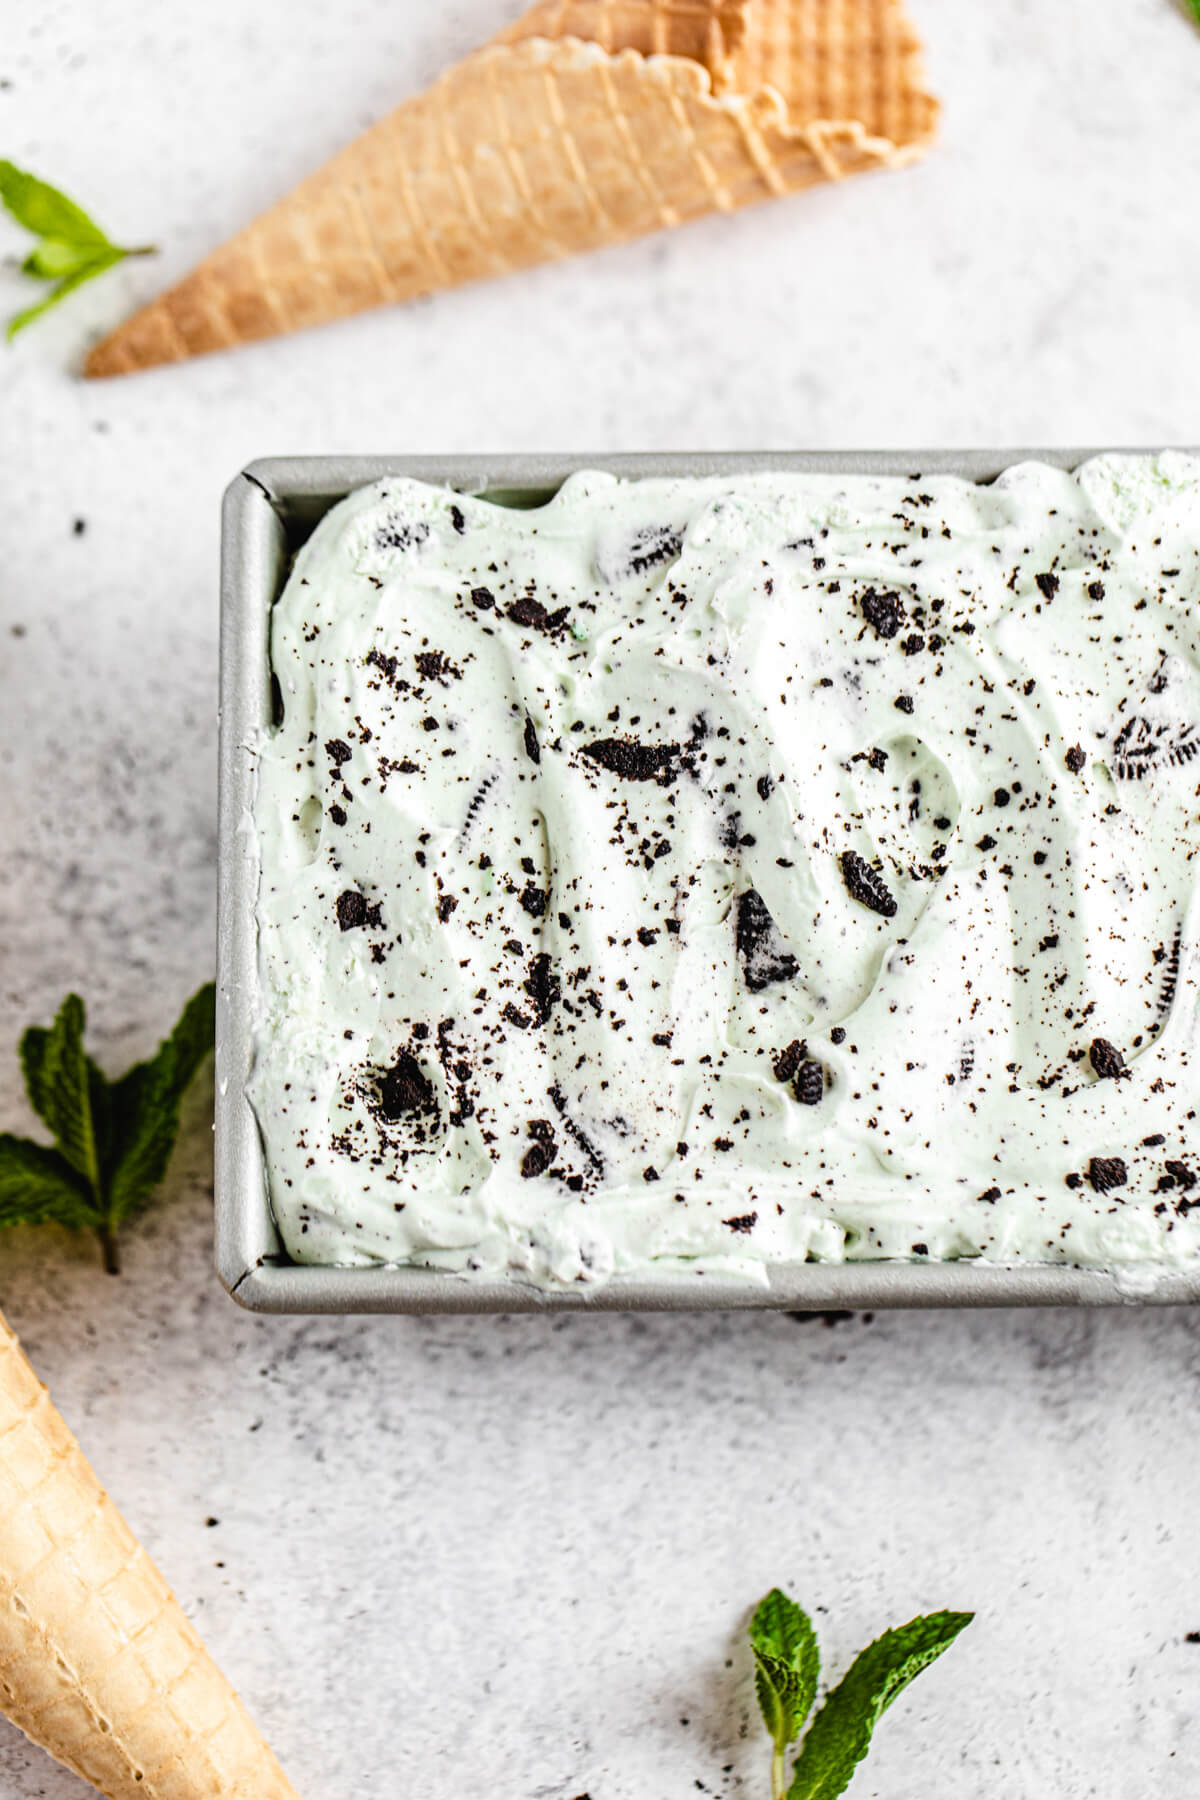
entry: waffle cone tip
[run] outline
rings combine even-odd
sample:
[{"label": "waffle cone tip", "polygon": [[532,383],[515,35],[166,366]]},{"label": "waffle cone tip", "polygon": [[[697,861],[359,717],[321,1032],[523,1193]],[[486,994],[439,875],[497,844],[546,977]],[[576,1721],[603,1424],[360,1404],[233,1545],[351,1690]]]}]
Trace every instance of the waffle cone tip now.
[{"label": "waffle cone tip", "polygon": [[296,1794],[226,1679],[215,1666],[166,1583],[107,1495],[4,1321],[0,1318],[0,1707],[26,1735],[112,1800],[296,1800]]}]

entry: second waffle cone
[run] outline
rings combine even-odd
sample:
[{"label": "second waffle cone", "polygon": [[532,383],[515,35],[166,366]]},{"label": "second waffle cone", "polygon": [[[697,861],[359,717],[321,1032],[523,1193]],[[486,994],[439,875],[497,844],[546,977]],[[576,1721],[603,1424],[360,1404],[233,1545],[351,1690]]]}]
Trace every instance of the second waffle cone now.
[{"label": "second waffle cone", "polygon": [[0,1707],[27,1735],[112,1800],[296,1800],[296,1794],[231,1686],[216,1667],[164,1580],[107,1495],[4,1321],[0,1318]]},{"label": "second waffle cone", "polygon": [[921,83],[916,40],[897,0],[567,0],[544,0],[497,41],[454,66],[429,91],[397,109],[96,348],[86,364],[89,375],[117,374],[279,334],[629,238],[713,211],[729,211],[821,181],[914,159],[931,140],[938,108]]}]

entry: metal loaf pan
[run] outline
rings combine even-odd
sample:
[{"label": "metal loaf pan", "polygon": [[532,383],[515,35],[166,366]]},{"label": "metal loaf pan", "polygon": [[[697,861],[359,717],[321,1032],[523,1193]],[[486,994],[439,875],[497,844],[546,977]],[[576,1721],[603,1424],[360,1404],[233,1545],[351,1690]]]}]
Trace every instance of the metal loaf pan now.
[{"label": "metal loaf pan", "polygon": [[615,1278],[594,1290],[546,1292],[512,1278],[468,1279],[438,1271],[396,1267],[346,1268],[294,1265],[282,1250],[269,1205],[263,1145],[245,1090],[252,1061],[252,1018],[256,985],[256,865],[249,825],[253,802],[255,736],[272,722],[269,621],[294,553],[330,507],[352,490],[388,475],[407,476],[526,507],[545,503],[574,469],[592,467],[623,476],[705,476],[775,470],[857,475],[951,474],[986,483],[1015,463],[1032,459],[1073,468],[1093,451],[1016,451],[1007,452],[781,453],[431,457],[297,457],[257,461],[236,478],[225,495],[222,550],[218,968],[216,1067],[216,1264],[222,1282],[240,1304],[259,1312],[290,1313],[779,1309],[806,1310],[1192,1302],[1200,1298],[1200,1272],[1137,1280],[1127,1275],[1048,1264],[1001,1267],[970,1261],[929,1265],[903,1262],[813,1263],[772,1267],[766,1287],[744,1279],[670,1272]]}]

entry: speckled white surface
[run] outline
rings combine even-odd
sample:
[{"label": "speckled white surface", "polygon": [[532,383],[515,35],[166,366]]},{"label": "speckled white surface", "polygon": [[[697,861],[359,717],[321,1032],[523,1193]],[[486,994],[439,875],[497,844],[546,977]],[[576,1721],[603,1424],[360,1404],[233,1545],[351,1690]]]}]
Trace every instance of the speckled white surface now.
[{"label": "speckled white surface", "polygon": [[[882,1624],[937,1604],[978,1608],[979,1622],[890,1714],[852,1794],[892,1799],[1194,1796],[1200,1777],[1194,1517],[1200,1325],[1186,1314],[894,1317],[824,1326],[779,1318],[303,1322],[252,1320],[224,1298],[209,1268],[207,1095],[196,1094],[162,1208],[129,1242],[125,1277],[105,1278],[87,1246],[24,1232],[0,1243],[0,1299],[83,1441],[311,1799],[471,1792],[555,1800],[766,1794],[742,1625],[749,1605],[775,1580],[816,1606],[834,1669]],[[28,1125],[10,1046],[74,984],[92,1001],[99,1055],[115,1069],[147,1049],[212,963],[217,501],[223,482],[251,455],[280,451],[1198,441],[1200,39],[1169,0],[1098,0],[1090,7],[914,0],[947,114],[944,147],[922,167],[242,355],[109,387],[84,387],[66,372],[89,336],[516,9],[515,1],[211,0],[203,7],[58,0],[8,17],[0,41],[0,148],[88,200],[113,232],[162,240],[164,260],[120,272],[0,358],[0,757],[0,1124]],[[0,1792],[9,1800],[70,1800],[84,1790],[0,1725]],[[0,305],[15,308],[20,282],[0,270]]]}]

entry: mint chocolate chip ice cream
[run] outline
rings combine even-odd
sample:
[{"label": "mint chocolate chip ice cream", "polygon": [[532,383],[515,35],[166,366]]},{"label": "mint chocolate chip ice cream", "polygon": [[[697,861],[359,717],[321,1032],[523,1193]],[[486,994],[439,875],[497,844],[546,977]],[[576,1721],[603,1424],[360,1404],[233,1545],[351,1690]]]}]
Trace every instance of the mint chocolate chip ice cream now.
[{"label": "mint chocolate chip ice cream", "polygon": [[1099,458],[1072,475],[1029,463],[979,488],[959,479],[769,475],[631,482],[582,472],[545,507],[526,512],[396,478],[348,497],[305,545],[274,615],[272,654],[283,714],[258,756],[259,997],[252,1096],[265,1141],[273,1207],[288,1252],[299,1262],[419,1264],[561,1284],[662,1267],[747,1274],[809,1258],[958,1258],[1176,1267],[1200,1252],[1196,904],[1200,799],[1200,461],[1173,455]]}]

